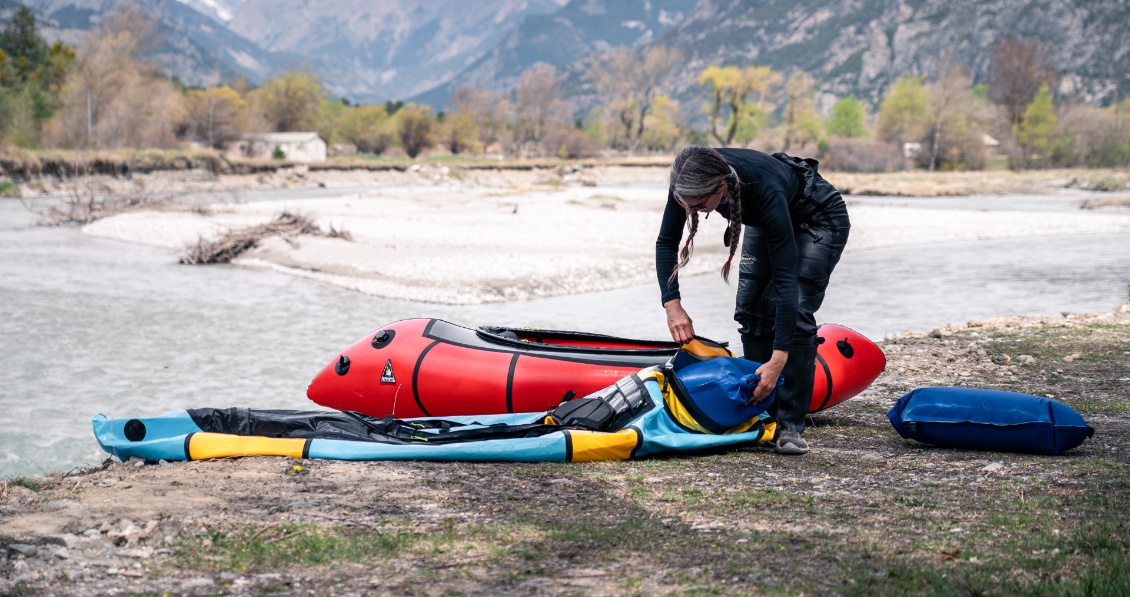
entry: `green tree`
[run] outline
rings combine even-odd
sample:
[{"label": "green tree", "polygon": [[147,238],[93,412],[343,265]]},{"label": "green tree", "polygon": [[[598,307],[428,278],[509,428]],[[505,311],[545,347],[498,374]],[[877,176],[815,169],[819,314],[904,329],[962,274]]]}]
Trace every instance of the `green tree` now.
[{"label": "green tree", "polygon": [[863,137],[868,134],[866,126],[866,112],[862,103],[852,94],[835,102],[830,110],[825,126],[828,134],[832,136],[851,138]]},{"label": "green tree", "polygon": [[[768,99],[772,91],[780,82],[780,75],[767,66],[728,67],[710,66],[701,73],[698,79],[698,83],[711,89],[712,99],[704,106],[704,110],[710,117],[710,134],[720,145],[727,146],[731,145],[741,130],[746,141],[756,137],[766,117],[773,107]],[[718,128],[725,117],[724,131],[720,132]]]},{"label": "green tree", "polygon": [[681,114],[681,108],[678,102],[665,95],[655,95],[652,108],[647,117],[647,124],[641,139],[641,144],[650,151],[669,151],[675,148],[682,137]]},{"label": "green tree", "polygon": [[34,13],[27,6],[20,6],[13,15],[10,23],[0,34],[0,49],[11,63],[10,67],[14,70],[17,79],[23,82],[34,80],[42,64],[47,60],[48,46],[40,36]]},{"label": "green tree", "polygon": [[929,95],[922,77],[908,76],[900,79],[886,91],[877,116],[878,124],[878,136],[882,140],[896,143],[901,148],[903,143],[919,139],[929,125]]},{"label": "green tree", "polygon": [[434,132],[436,121],[428,106],[419,106],[410,102],[402,107],[393,117],[396,123],[396,129],[403,147],[408,156],[414,160],[421,152],[435,145]]},{"label": "green tree", "polygon": [[287,72],[270,80],[253,93],[258,97],[260,109],[264,118],[273,131],[278,132],[309,131],[317,128],[320,105],[325,95],[315,75],[299,72]]},{"label": "green tree", "polygon": [[813,78],[798,68],[790,76],[786,84],[786,102],[783,126],[784,130],[782,150],[789,151],[794,145],[803,149],[808,143],[817,143],[824,137],[824,129],[819,113],[816,111],[813,98],[814,82]]},{"label": "green tree", "polygon": [[594,106],[589,113],[583,122],[581,127],[584,134],[591,139],[597,144],[602,146],[606,143],[607,137],[604,125],[604,109],[600,106]]},{"label": "green tree", "polygon": [[210,147],[219,149],[232,140],[238,139],[243,130],[245,102],[235,90],[227,86],[199,90],[190,90],[185,94],[182,123],[188,133],[192,134]]},{"label": "green tree", "polygon": [[43,125],[54,113],[58,106],[61,83],[74,62],[75,54],[73,49],[58,42],[50,46],[41,38],[34,14],[29,8],[22,6],[15,11],[10,22],[0,33],[0,136],[24,147],[38,146]]},{"label": "green tree", "polygon": [[387,124],[390,119],[384,105],[366,105],[348,108],[338,125],[338,136],[357,147],[360,152],[381,155],[393,142],[393,135],[389,132]]},{"label": "green tree", "polygon": [[454,155],[472,151],[477,147],[481,150],[482,145],[479,135],[475,115],[469,111],[456,111],[446,116],[442,125],[441,133],[443,138],[443,142]]},{"label": "green tree", "polygon": [[1039,88],[1033,99],[1024,112],[1022,120],[1016,128],[1017,140],[1023,152],[1025,163],[1029,166],[1041,166],[1047,163],[1050,152],[1053,148],[1058,123],[1050,93],[1046,84],[1042,84]]}]

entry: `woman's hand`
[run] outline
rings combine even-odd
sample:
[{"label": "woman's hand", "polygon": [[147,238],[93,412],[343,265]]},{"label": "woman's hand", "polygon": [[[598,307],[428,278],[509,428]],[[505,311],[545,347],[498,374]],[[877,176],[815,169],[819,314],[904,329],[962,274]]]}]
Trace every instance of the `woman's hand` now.
[{"label": "woman's hand", "polygon": [[760,402],[769,396],[772,391],[776,388],[778,379],[783,369],[788,358],[788,351],[774,350],[771,359],[756,370],[756,374],[761,378],[759,382],[747,404],[755,404]]},{"label": "woman's hand", "polygon": [[664,304],[664,308],[666,312],[668,325],[673,341],[683,344],[692,340],[694,336],[693,323],[686,311],[682,308],[680,299],[674,299]]}]

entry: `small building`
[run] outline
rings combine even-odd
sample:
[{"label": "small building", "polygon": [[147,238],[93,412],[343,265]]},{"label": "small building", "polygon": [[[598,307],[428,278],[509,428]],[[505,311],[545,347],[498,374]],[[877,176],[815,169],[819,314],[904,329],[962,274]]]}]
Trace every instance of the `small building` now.
[{"label": "small building", "polygon": [[292,162],[325,162],[327,155],[327,144],[316,132],[285,132],[283,133],[257,133],[241,135],[239,139],[228,143],[225,147],[225,155],[231,158],[269,160],[281,153],[283,159]]}]

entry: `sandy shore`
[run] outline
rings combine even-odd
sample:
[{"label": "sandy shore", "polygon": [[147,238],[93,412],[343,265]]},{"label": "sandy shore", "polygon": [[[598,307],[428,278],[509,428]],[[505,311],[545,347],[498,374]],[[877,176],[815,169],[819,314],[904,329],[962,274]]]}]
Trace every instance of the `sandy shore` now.
[{"label": "sandy shore", "polygon": [[[325,229],[331,226],[352,233],[353,239],[302,237],[294,241],[268,237],[236,263],[268,268],[388,298],[448,304],[473,304],[519,300],[645,284],[653,280],[654,240],[662,214],[665,167],[615,167],[568,171],[553,170],[456,172],[436,167],[399,172],[289,172],[257,177],[221,177],[208,185],[201,181],[163,182],[184,191],[203,191],[216,200],[209,215],[174,210],[130,212],[96,221],[82,230],[92,236],[180,250],[200,237],[212,238],[229,229],[264,223],[282,211],[303,212]],[[1130,232],[1130,213],[1117,210],[1081,210],[1077,212],[994,210],[992,196],[976,209],[938,209],[922,207],[864,205],[849,196],[853,229],[847,252],[913,244],[1058,235]],[[716,216],[703,222],[690,274],[716,272],[726,256],[721,241],[725,221]],[[240,192],[265,186],[308,189],[301,199],[243,201]]]}]

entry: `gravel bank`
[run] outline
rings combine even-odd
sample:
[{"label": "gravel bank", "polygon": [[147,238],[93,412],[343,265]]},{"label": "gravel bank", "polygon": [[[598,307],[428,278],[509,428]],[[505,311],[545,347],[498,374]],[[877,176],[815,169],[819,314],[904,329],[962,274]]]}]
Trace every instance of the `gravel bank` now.
[{"label": "gravel bank", "polygon": [[[83,228],[91,236],[179,249],[201,237],[212,238],[231,228],[264,223],[283,210],[311,215],[324,230],[330,226],[350,232],[354,240],[304,237],[292,242],[279,238],[266,239],[236,263],[273,269],[387,298],[446,304],[481,304],[612,289],[652,282],[655,237],[663,206],[663,168],[628,168],[620,167],[560,173],[552,171],[476,171],[456,181],[450,171],[317,173],[318,181],[292,174],[295,184],[313,188],[304,199],[283,200],[225,201],[211,205],[212,215],[170,211],[133,212],[102,219]],[[995,210],[990,196],[979,209],[932,209],[923,207],[862,205],[849,197],[853,226],[848,252],[911,244],[1060,235],[1130,232],[1130,213],[1099,210],[1068,212]],[[689,275],[717,271],[726,256],[720,241],[725,222],[717,216],[704,220]],[[236,185],[227,182],[209,196],[223,197]],[[330,193],[333,188],[352,188],[369,185],[356,193]]]}]

